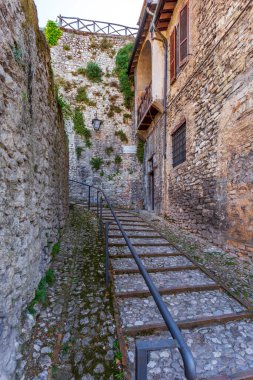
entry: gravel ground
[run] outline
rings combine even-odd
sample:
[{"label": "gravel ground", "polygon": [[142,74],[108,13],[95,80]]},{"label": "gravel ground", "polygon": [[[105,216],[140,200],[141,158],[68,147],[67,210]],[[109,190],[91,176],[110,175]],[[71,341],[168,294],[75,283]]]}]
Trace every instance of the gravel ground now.
[{"label": "gravel ground", "polygon": [[96,219],[90,214],[77,208],[70,212],[69,220],[62,235],[60,252],[56,256],[51,266],[55,274],[55,283],[47,289],[47,306],[37,310],[36,321],[32,331],[32,337],[23,347],[16,379],[30,380],[42,380],[46,379],[71,380],[77,379],[86,380],[96,379],[103,380],[113,379],[120,370],[114,365],[115,338],[115,324],[113,312],[111,291],[105,288],[104,277],[104,252],[102,244],[99,238]]}]

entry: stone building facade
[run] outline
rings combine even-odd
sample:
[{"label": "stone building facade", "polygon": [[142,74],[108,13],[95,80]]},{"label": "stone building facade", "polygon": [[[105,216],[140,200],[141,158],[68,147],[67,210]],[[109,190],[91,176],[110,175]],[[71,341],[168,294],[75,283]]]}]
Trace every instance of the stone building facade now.
[{"label": "stone building facade", "polygon": [[[129,69],[130,74],[135,76],[136,107],[135,122],[135,132],[145,140],[145,199],[146,207],[154,210],[181,226],[201,235],[217,244],[232,246],[244,255],[253,256],[253,159],[252,94],[253,90],[252,39],[253,3],[245,0],[227,1],[215,1],[179,0],[174,3],[160,0],[156,6],[152,2],[154,17],[146,10],[145,1],[140,20],[140,29]],[[143,77],[138,74],[144,59],[148,60],[150,67],[147,73],[152,73],[139,92],[139,83],[143,83]],[[153,90],[153,83],[158,81],[166,94],[166,106]],[[163,67],[163,79],[157,71],[158,66]],[[152,204],[152,200],[158,197],[160,202]],[[160,54],[157,54],[157,44],[160,44]],[[167,64],[167,71],[165,66],[166,52],[168,57]],[[148,86],[152,78],[151,92]]]},{"label": "stone building facade", "polygon": [[[74,127],[73,115],[65,121],[68,134],[69,144],[70,170],[69,175],[72,179],[100,187],[105,191],[114,205],[129,208],[142,207],[142,189],[141,166],[136,157],[136,138],[132,126],[132,114],[124,105],[123,95],[120,91],[118,78],[115,72],[115,57],[120,48],[133,42],[133,38],[129,37],[89,33],[63,29],[63,34],[56,47],[51,48],[51,52],[55,76],[60,88],[60,92],[65,100],[70,104],[72,111],[79,109],[82,114],[86,127],[91,135],[89,147],[87,145],[84,137],[77,133]],[[102,80],[98,82],[88,79],[85,73],[88,62],[95,62],[103,71]],[[87,190],[81,195],[79,186],[72,183],[70,187],[71,196],[87,195]],[[98,132],[93,129],[92,121],[96,117],[103,122]],[[77,95],[81,88],[85,89],[87,99],[83,101],[78,101]],[[97,169],[92,167],[91,159],[100,159],[102,165]]]},{"label": "stone building facade", "polygon": [[0,380],[13,379],[18,351],[19,329],[21,315],[33,298],[35,289],[48,267],[52,245],[59,239],[59,231],[64,223],[68,207],[68,184],[67,180],[68,162],[68,149],[63,120],[57,104],[50,61],[50,54],[44,35],[39,31],[36,10],[32,0],[0,1],[0,39],[1,43],[0,56],[0,170],[1,174],[0,195],[0,235],[1,239],[0,256]]}]

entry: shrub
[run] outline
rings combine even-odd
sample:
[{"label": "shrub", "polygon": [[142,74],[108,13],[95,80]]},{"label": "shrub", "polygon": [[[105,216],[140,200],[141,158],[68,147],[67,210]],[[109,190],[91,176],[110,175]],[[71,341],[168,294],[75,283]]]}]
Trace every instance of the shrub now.
[{"label": "shrub", "polygon": [[103,74],[102,70],[98,65],[96,62],[92,62],[92,61],[88,63],[87,66],[85,70],[86,75],[88,79],[94,82],[100,82],[102,79],[102,74]]},{"label": "shrub", "polygon": [[58,44],[58,41],[62,35],[63,32],[62,31],[58,26],[56,22],[49,20],[47,23],[47,24],[44,31],[46,39],[50,47],[55,46]]},{"label": "shrub", "polygon": [[120,165],[122,162],[122,157],[118,155],[116,155],[114,161],[114,162],[116,165]]},{"label": "shrub", "polygon": [[125,133],[121,128],[120,130],[116,131],[115,132],[115,136],[119,137],[122,142],[124,142],[128,143],[128,139],[126,134]]},{"label": "shrub", "polygon": [[89,140],[90,140],[91,136],[91,132],[90,130],[86,128],[82,112],[77,108],[76,107],[73,120],[74,124],[74,129],[76,133],[84,137],[86,141],[86,145]]},{"label": "shrub", "polygon": [[103,163],[104,163],[103,159],[100,157],[93,157],[92,159],[91,157],[90,163],[93,170],[98,171]]},{"label": "shrub", "polygon": [[144,159],[144,150],[145,142],[139,139],[137,145],[137,149],[136,154],[137,158],[140,163],[143,163]]},{"label": "shrub", "polygon": [[76,101],[79,102],[83,102],[87,104],[89,104],[89,99],[87,94],[87,90],[86,87],[82,86],[77,89]]},{"label": "shrub", "polygon": [[132,84],[128,76],[128,71],[127,73],[129,63],[133,48],[133,43],[130,43],[121,48],[118,52],[116,56],[116,71],[119,78],[120,84],[120,89],[123,94],[124,98],[124,103],[126,107],[126,108],[130,109],[132,105],[133,95],[134,95],[132,89]]}]

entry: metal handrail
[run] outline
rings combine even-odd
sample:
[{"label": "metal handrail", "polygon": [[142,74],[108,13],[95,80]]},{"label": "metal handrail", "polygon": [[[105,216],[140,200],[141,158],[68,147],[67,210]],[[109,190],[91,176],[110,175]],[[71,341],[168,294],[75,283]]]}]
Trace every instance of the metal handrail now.
[{"label": "metal handrail", "polygon": [[116,215],[110,202],[103,190],[95,186],[86,184],[75,180],[70,180],[70,182],[77,183],[84,186],[89,187],[89,193],[88,208],[90,208],[90,188],[97,190],[97,203],[98,201],[98,194],[102,195],[113,216],[114,219],[117,224],[134,259],[156,304],[167,327],[171,335],[176,341],[178,345],[177,346],[181,355],[184,365],[185,376],[189,380],[196,380],[196,365],[193,356],[189,347],[188,346],[172,316],[164,302],[159,292],[153,282],[135,249],[132,244]]},{"label": "metal handrail", "polygon": [[59,26],[65,28],[67,27],[73,30],[82,31],[86,31],[90,33],[96,33],[110,35],[129,36],[136,37],[138,30],[138,28],[130,27],[118,24],[113,23],[94,20],[83,19],[76,17],[67,17],[60,15],[58,17],[59,22]]}]

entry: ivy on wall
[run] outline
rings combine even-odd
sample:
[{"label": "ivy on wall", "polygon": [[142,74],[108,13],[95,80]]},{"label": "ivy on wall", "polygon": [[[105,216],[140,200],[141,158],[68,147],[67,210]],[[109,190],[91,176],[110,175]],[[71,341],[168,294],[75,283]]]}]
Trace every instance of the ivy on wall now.
[{"label": "ivy on wall", "polygon": [[133,43],[129,43],[123,47],[119,50],[116,56],[116,72],[119,78],[120,84],[120,89],[123,94],[124,98],[124,103],[126,107],[126,108],[131,109],[132,105],[133,97],[134,94],[132,90],[132,84],[130,79],[128,75],[128,67],[133,48]]}]

